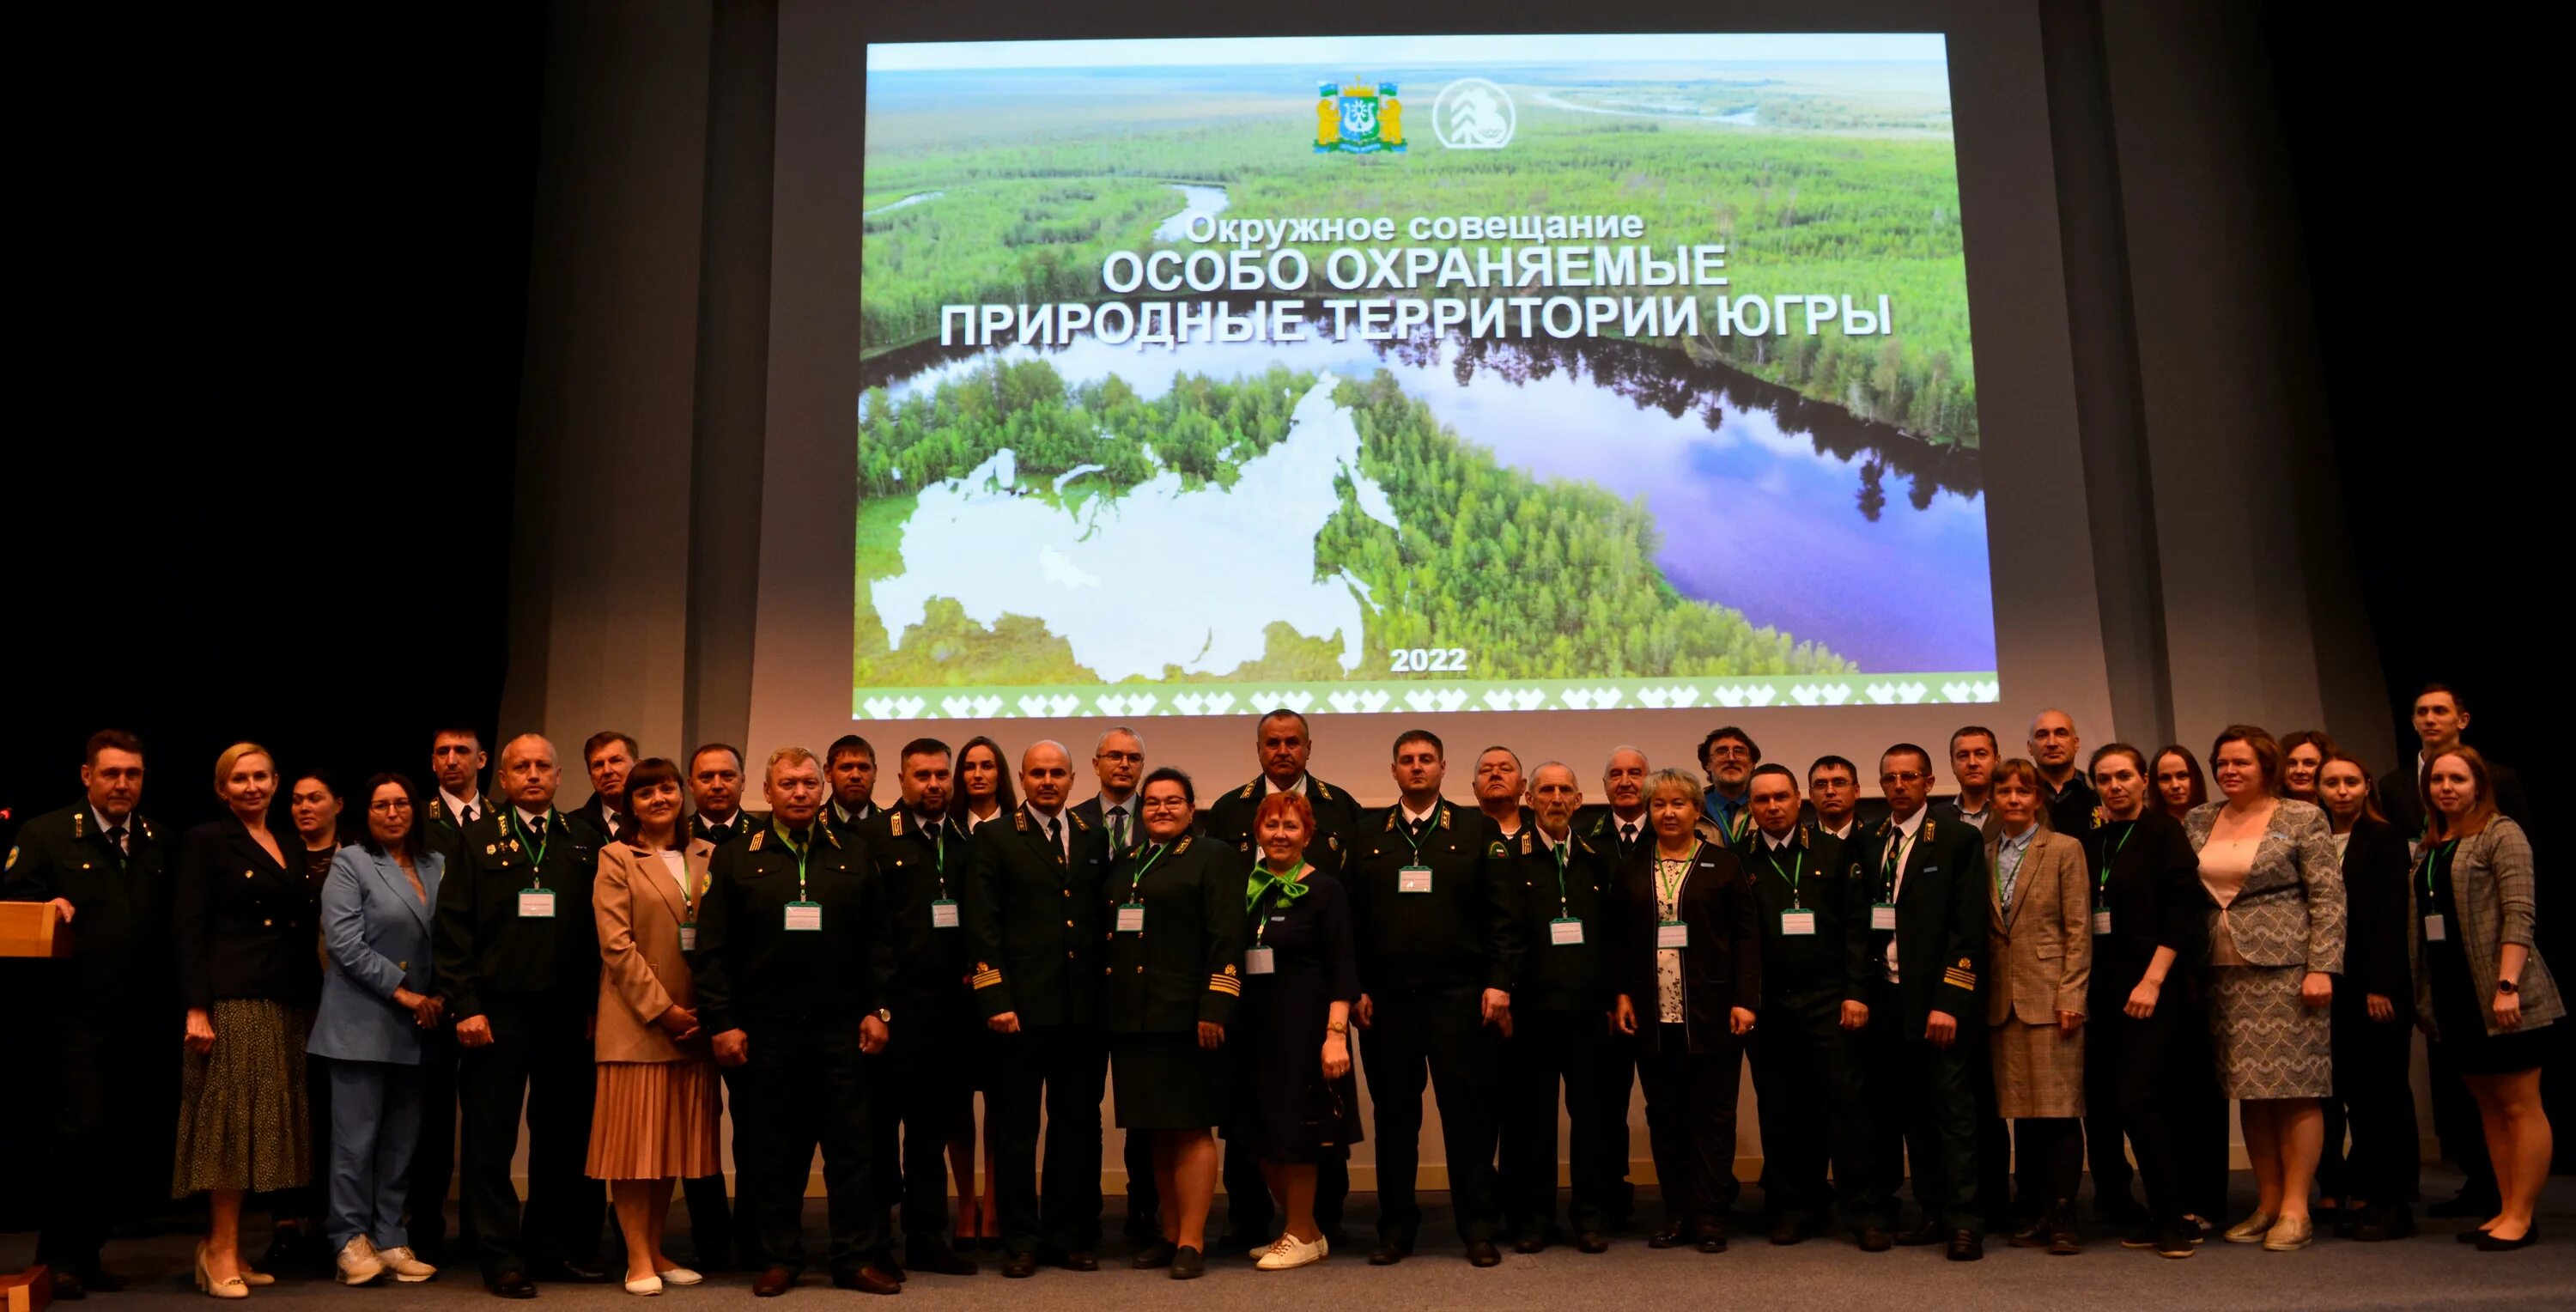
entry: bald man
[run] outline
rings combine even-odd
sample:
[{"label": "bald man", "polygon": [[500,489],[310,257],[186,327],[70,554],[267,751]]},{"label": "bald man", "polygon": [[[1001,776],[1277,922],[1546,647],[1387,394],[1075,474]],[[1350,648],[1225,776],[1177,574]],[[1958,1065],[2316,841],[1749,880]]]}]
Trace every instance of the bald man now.
[{"label": "bald man", "polygon": [[2081,764],[2081,741],[2070,715],[2054,708],[2041,711],[2030,723],[2027,744],[2029,755],[2042,777],[2043,794],[2053,830],[2079,839],[2094,826],[2099,797]]},{"label": "bald man", "polygon": [[[1098,1013],[1102,936],[1100,886],[1110,853],[1103,830],[1065,805],[1072,782],[1071,756],[1060,742],[1040,741],[1023,752],[1019,779],[1023,803],[1008,819],[989,822],[976,834],[963,915],[975,1012],[990,1032],[992,1067],[987,1122],[995,1153],[994,1182],[1005,1249],[1004,1276],[1025,1279],[1044,1261],[1068,1270],[1096,1271],[1102,1209],[1100,1111],[1108,1059]],[[1038,1191],[1040,1109],[1046,1125],[1043,1198]]]},{"label": "bald man", "polygon": [[[506,1298],[534,1297],[533,1277],[593,1284],[610,1279],[598,1256],[605,1202],[600,1182],[584,1175],[595,1086],[593,1031],[601,961],[590,895],[598,861],[592,834],[553,806],[561,775],[555,745],[538,735],[523,735],[503,745],[493,787],[502,802],[465,827],[438,894],[433,951],[439,990],[456,1025],[464,1122],[460,1185],[465,1229],[489,1289]],[[528,1195],[524,1213],[510,1176],[524,1101],[529,1134]]]}]

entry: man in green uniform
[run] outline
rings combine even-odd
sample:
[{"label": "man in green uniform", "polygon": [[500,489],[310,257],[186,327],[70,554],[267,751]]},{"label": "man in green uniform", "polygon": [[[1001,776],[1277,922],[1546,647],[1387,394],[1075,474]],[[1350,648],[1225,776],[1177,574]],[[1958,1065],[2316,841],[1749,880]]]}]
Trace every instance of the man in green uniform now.
[{"label": "man in green uniform", "polygon": [[89,738],[81,771],[85,800],[27,821],[7,855],[0,899],[47,903],[76,944],[71,959],[30,964],[35,996],[10,999],[31,1017],[35,1048],[8,1078],[41,1081],[51,1117],[25,1146],[44,1158],[45,1196],[35,1259],[53,1270],[54,1298],[70,1300],[126,1287],[101,1267],[101,1252],[122,1203],[167,1180],[175,1108],[176,989],[169,889],[157,826],[136,812],[144,776],[143,744],[130,733],[105,729]]},{"label": "man in green uniform", "polygon": [[422,838],[429,850],[438,852],[450,866],[458,859],[464,828],[483,816],[492,804],[480,791],[479,776],[489,761],[476,729],[452,727],[439,730],[432,736],[432,772],[438,787],[421,814]]},{"label": "man in green uniform", "polygon": [[[422,1036],[421,1056],[423,1111],[406,1194],[407,1233],[416,1256],[434,1265],[445,1262],[446,1204],[457,1168],[459,1052],[454,1041],[454,1015],[448,1014]],[[489,760],[477,729],[451,726],[434,732],[431,755],[436,788],[420,818],[426,848],[441,854],[448,870],[459,869],[465,830],[492,810],[495,803],[481,792],[480,777]]]},{"label": "man in green uniform", "polygon": [[[1569,1222],[1582,1252],[1603,1252],[1611,1198],[1626,1155],[1625,1137],[1598,1105],[1611,1089],[1608,1018],[1618,990],[1613,955],[1620,922],[1615,909],[1619,871],[1612,855],[1576,835],[1572,822],[1582,798],[1573,771],[1561,762],[1546,762],[1531,773],[1528,794],[1532,822],[1506,841],[1515,914],[1529,941],[1523,969],[1512,990],[1514,1031],[1504,1045],[1505,1105],[1500,1138],[1502,1213],[1517,1252],[1543,1251],[1554,1228],[1560,1080],[1571,1129]],[[1624,1105],[1614,1120],[1624,1125]]]}]

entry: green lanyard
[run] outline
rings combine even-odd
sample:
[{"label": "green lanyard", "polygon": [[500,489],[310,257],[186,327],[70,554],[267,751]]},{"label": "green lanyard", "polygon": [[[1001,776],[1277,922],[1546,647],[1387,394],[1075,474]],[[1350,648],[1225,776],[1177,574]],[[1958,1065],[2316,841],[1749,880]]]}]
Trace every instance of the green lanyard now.
[{"label": "green lanyard", "polygon": [[1571,838],[1570,832],[1567,840],[1553,845],[1550,849],[1556,868],[1560,899],[1560,919],[1570,918],[1567,883],[1567,865],[1566,848]]},{"label": "green lanyard", "polygon": [[799,882],[798,902],[807,902],[807,864],[811,849],[811,841],[802,849],[790,838],[784,828],[773,822],[773,832],[782,846],[796,857]]},{"label": "green lanyard", "polygon": [[934,842],[934,867],[938,879],[941,900],[947,899],[948,893],[945,886],[944,867],[944,843],[946,824],[944,819],[931,825]]},{"label": "green lanyard", "polygon": [[1765,856],[1775,873],[1780,875],[1790,886],[1793,898],[1793,909],[1803,909],[1800,887],[1805,849],[1803,845],[1799,845],[1791,868],[1785,872],[1777,865],[1777,848],[1768,848]]},{"label": "green lanyard", "polygon": [[2434,877],[2437,864],[2441,857],[2456,849],[2459,840],[2455,838],[2444,845],[2427,846],[2421,865],[2428,915],[2430,905],[2435,894]]},{"label": "green lanyard", "polygon": [[1898,828],[1891,826],[1894,838],[1882,859],[1882,885],[1886,889],[1887,901],[1894,902],[1896,876],[1900,871],[1911,837]]},{"label": "green lanyard", "polygon": [[529,835],[514,806],[509,814],[509,820],[514,830],[519,836],[523,846],[532,852],[532,872],[530,888],[541,888],[542,868],[550,837],[544,843]]},{"label": "green lanyard", "polygon": [[[1418,866],[1421,862],[1420,854],[1421,838],[1412,832],[1410,824],[1399,820],[1398,831],[1404,835],[1413,854],[1414,859],[1413,864]],[[1440,804],[1436,803],[1429,817],[1424,820],[1423,827],[1425,833],[1438,824],[1441,816]]]},{"label": "green lanyard", "polygon": [[1148,856],[1140,862],[1132,877],[1129,904],[1141,904],[1141,881],[1150,870],[1169,850],[1168,845],[1157,844],[1152,849]]},{"label": "green lanyard", "polygon": [[1675,918],[1679,919],[1678,893],[1686,882],[1688,873],[1704,846],[1703,842],[1695,840],[1690,853],[1681,860],[1681,874],[1668,881],[1663,873],[1664,858],[1657,857],[1656,878],[1660,901],[1673,903]]},{"label": "green lanyard", "polygon": [[2129,828],[2122,833],[2118,842],[2111,847],[2098,870],[2096,904],[2101,904],[2106,898],[2107,884],[2117,859],[2130,837],[2136,832],[2139,822],[2129,821]]}]

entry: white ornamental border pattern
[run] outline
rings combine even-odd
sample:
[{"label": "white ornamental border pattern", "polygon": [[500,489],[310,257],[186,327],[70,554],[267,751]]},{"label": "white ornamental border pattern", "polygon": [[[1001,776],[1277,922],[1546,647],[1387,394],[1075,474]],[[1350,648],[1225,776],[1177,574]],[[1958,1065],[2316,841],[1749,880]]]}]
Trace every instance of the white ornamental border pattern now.
[{"label": "white ornamental border pattern", "polygon": [[881,720],[1105,717],[1131,719],[1159,716],[1221,716],[1283,706],[1301,713],[1451,713],[1485,711],[1725,708],[1991,703],[1998,700],[1999,684],[1991,679],[1945,681],[1936,687],[1918,679],[1799,683],[1783,688],[1776,682],[1685,682],[1637,687],[1602,685],[1551,690],[1532,687],[1420,684],[1397,691],[1381,687],[1349,688],[1319,695],[1311,691],[1143,690],[1088,693],[1044,691],[1015,695],[955,694],[933,699],[915,694],[866,696],[859,700],[860,718]]}]

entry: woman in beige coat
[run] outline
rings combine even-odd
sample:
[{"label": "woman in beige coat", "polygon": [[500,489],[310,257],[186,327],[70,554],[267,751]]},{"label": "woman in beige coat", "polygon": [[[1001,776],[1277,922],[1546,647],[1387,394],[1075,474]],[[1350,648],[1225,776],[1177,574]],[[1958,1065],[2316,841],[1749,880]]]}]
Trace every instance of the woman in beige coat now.
[{"label": "woman in beige coat", "polygon": [[2038,1163],[2049,1204],[2031,1224],[2010,1237],[2014,1247],[2045,1247],[2059,1256],[2080,1252],[2072,1201],[2080,1179],[2083,1151],[2084,1019],[2092,956],[2090,925],[2091,890],[2081,841],[2049,830],[2040,774],[2031,762],[2017,758],[2005,761],[1991,775],[1991,796],[1997,823],[1985,847],[1993,881],[1989,902],[1990,972],[1987,1018],[1998,1115],[2012,1120],[2019,1158]]},{"label": "woman in beige coat", "polygon": [[680,825],[681,772],[665,759],[639,762],[628,775],[621,839],[602,848],[592,899],[603,961],[595,1051],[599,1069],[586,1173],[608,1181],[628,1256],[627,1292],[658,1295],[666,1284],[694,1285],[703,1278],[662,1253],[664,1225],[676,1179],[713,1175],[718,1169],[716,1076],[694,1011],[695,993],[686,953],[694,949],[697,906],[706,891],[711,844],[689,838]]}]

